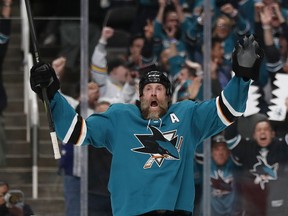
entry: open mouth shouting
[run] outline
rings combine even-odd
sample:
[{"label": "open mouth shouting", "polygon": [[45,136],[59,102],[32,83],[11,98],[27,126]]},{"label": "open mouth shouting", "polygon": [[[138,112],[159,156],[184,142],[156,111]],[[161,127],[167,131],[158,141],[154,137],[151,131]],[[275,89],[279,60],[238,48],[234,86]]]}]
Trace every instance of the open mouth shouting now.
[{"label": "open mouth shouting", "polygon": [[153,108],[158,108],[159,106],[158,101],[154,100],[152,102],[151,100],[150,107],[150,108],[155,109]]}]

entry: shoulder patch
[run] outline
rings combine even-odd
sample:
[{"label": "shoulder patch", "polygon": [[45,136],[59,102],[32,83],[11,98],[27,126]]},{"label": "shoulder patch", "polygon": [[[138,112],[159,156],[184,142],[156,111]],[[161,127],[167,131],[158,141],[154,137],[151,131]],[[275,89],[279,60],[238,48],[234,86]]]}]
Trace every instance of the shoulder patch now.
[{"label": "shoulder patch", "polygon": [[170,116],[171,122],[173,123],[177,122],[181,122],[180,121],[176,115],[175,113],[171,113]]}]

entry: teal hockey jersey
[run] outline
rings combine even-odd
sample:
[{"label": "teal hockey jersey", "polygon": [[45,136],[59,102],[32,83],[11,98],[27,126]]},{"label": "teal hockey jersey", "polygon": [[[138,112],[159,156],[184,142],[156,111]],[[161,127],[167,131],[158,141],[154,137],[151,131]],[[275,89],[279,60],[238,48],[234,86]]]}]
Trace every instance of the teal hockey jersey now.
[{"label": "teal hockey jersey", "polygon": [[105,147],[113,154],[109,184],[111,195],[113,215],[118,216],[129,216],[142,214],[150,211],[163,209],[168,210],[183,210],[192,212],[194,197],[194,184],[193,159],[196,146],[205,139],[221,131],[230,124],[245,111],[247,96],[250,82],[246,82],[241,78],[233,77],[221,94],[216,98],[199,103],[188,100],[172,104],[165,115],[157,120],[149,120],[143,119],[140,110],[136,105],[128,104],[113,104],[106,112],[89,116],[86,120],[76,113],[60,93],[56,93],[51,102],[51,106],[56,132],[60,140],[66,143],[76,143],[76,145],[92,145],[96,147]]}]

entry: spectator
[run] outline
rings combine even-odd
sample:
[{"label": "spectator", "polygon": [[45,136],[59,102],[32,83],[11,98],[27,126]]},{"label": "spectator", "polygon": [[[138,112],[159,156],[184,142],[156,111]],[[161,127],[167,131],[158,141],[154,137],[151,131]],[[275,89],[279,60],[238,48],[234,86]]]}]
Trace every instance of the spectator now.
[{"label": "spectator", "polygon": [[172,97],[172,103],[183,100],[188,99],[193,99],[191,100],[199,99],[198,95],[201,87],[202,85],[202,69],[200,64],[186,60],[184,65],[179,73],[177,78],[174,84],[174,89]]},{"label": "spectator", "polygon": [[[0,181],[0,215],[3,216],[29,216],[34,215],[34,214],[31,208],[28,204],[24,203],[24,198],[23,192],[21,192],[21,196],[23,196],[19,199],[13,201],[16,203],[7,202],[7,199],[5,199],[5,194],[7,198],[7,193],[10,193],[11,196],[12,191],[8,191],[10,190],[9,185],[7,182]],[[18,191],[17,197],[18,195],[20,196]]]},{"label": "spectator", "polygon": [[109,98],[114,100],[114,102],[123,102],[123,97],[122,93],[123,87],[127,80],[129,73],[129,69],[126,62],[121,57],[116,57],[112,59],[107,62],[107,52],[106,48],[107,40],[113,36],[114,30],[109,27],[104,27],[99,42],[95,48],[92,58],[91,72],[91,76],[93,81],[99,84],[100,88],[100,97]]},{"label": "spectator", "polygon": [[[225,14],[229,13],[227,12],[224,14],[222,14],[217,17],[213,26],[212,32],[212,36],[221,40],[222,40],[224,49],[224,57],[226,60],[230,60],[234,45],[241,35],[244,35],[248,33],[250,29],[245,24],[245,21],[240,22],[239,20],[236,20],[231,17],[232,15],[229,16]],[[222,6],[224,8],[223,11],[230,11],[230,9],[233,11],[230,7],[233,7],[229,4]],[[244,22],[244,24],[241,23]],[[229,12],[232,13],[234,12]]]},{"label": "spectator", "polygon": [[[250,33],[251,27],[248,21],[238,12],[237,8],[234,7],[232,3],[228,3],[225,1],[221,1],[221,5],[216,8],[219,13],[213,12],[212,35],[213,38],[216,38],[222,41],[222,45],[224,49],[224,58],[230,62],[232,52],[236,42],[240,38],[244,35]],[[187,30],[186,34],[191,42],[192,40],[192,46],[195,50],[193,51],[192,58],[195,62],[201,63],[203,58],[202,47],[204,43],[203,38],[203,26],[205,23],[203,10],[200,10],[199,15],[195,16],[191,24]]]},{"label": "spectator", "polygon": [[210,65],[211,71],[212,91],[212,97],[219,95],[219,94],[227,84],[231,78],[232,75],[231,72],[232,71],[231,64],[226,58],[225,60],[225,53],[224,48],[222,42],[222,40],[217,38],[212,38],[211,57],[211,61]]},{"label": "spectator", "polygon": [[151,20],[147,20],[147,22],[143,29],[144,34],[140,34],[132,35],[132,36],[130,40],[128,53],[127,58],[129,64],[133,64],[138,70],[142,67],[146,67],[145,66],[156,62],[157,59],[153,52],[153,43],[154,45],[153,38],[153,25]]},{"label": "spectator", "polygon": [[[263,5],[261,8],[258,4],[257,15],[255,19],[256,23],[256,33],[263,44],[264,49],[267,59],[266,67],[268,71],[273,73],[277,72],[282,69],[282,65],[285,63],[287,54],[285,51],[285,39],[284,39],[288,34],[288,27],[282,14],[279,7],[279,4],[274,3],[270,5],[270,7]],[[283,46],[280,49],[280,40],[282,43],[284,42]]]},{"label": "spectator", "polygon": [[[279,94],[275,92],[286,92],[286,88],[285,84],[280,85],[276,85],[273,83],[277,83],[277,79],[279,79],[277,74],[285,74],[285,67],[287,55],[287,39],[288,27],[282,15],[278,4],[270,4],[271,7],[265,6],[260,10],[259,15],[261,26],[262,31],[258,31],[258,32],[263,40],[266,59],[266,68],[269,73],[271,82],[268,84],[271,90],[271,95],[269,95],[268,100],[269,106],[267,110],[267,114],[270,119],[274,129],[277,135],[285,135],[288,129],[287,122],[288,117],[283,121],[282,121],[285,117],[285,116],[280,120],[275,119],[275,113],[279,113],[279,107],[283,107],[281,110],[282,116],[286,113],[284,103],[284,101],[278,102],[277,103],[273,102],[279,98]],[[279,31],[279,35],[274,35],[274,27]],[[258,26],[258,30],[260,30],[260,26]],[[277,116],[280,114],[276,114]],[[259,25],[259,23],[256,24]]]},{"label": "spectator", "polygon": [[156,17],[158,10],[158,1],[154,0],[155,1],[147,0],[140,0],[138,1],[137,14],[132,24],[131,29],[132,34],[144,34],[143,29],[146,24],[147,20],[154,20],[155,16]]},{"label": "spectator", "polygon": [[[274,44],[279,50],[279,36],[283,35],[287,36],[288,30],[288,26],[283,15],[282,14],[280,7],[278,3],[272,3],[268,5],[262,3],[259,3],[255,4],[255,33],[259,39],[259,42],[263,44],[268,44],[265,46],[270,46]],[[270,52],[266,52],[267,55]]]},{"label": "spectator", "polygon": [[[212,156],[211,165],[210,178],[211,200],[211,215],[216,216],[232,216],[241,215],[241,208],[239,208],[239,202],[238,191],[236,183],[237,175],[237,166],[232,158],[224,137],[221,133],[212,138],[211,149],[211,158]],[[203,164],[204,158],[203,152],[196,153],[196,161],[201,164]],[[203,216],[203,213],[199,214]],[[203,212],[203,205],[202,210]]]},{"label": "spectator", "polygon": [[124,103],[127,103],[136,104],[136,103],[139,99],[139,94],[138,89],[140,78],[141,75],[139,71],[142,70],[137,67],[136,68],[132,67],[131,66],[130,71],[128,74],[127,81],[124,85],[122,91],[122,95]]},{"label": "spectator", "polygon": [[181,60],[180,65],[184,62],[186,55],[186,47],[184,41],[183,42],[184,32],[188,29],[189,21],[184,16],[181,5],[180,5],[178,0],[171,0],[172,4],[168,4],[168,1],[164,0],[159,0],[159,9],[155,20],[154,21],[154,36],[153,34],[154,42],[154,47],[155,55],[159,58],[162,51],[168,48],[172,45],[176,46],[177,54]]},{"label": "spectator", "polygon": [[270,121],[266,119],[262,119],[257,122],[253,131],[253,139],[246,139],[237,134],[234,124],[227,129],[226,137],[228,138],[227,142],[232,152],[233,156],[241,166],[241,173],[239,176],[238,181],[243,201],[243,208],[247,216],[264,216],[287,215],[287,185],[286,183],[288,175],[287,171],[288,159],[288,142],[287,137],[275,137],[275,132],[272,127]]},{"label": "spectator", "polygon": [[128,62],[133,64],[139,68],[142,66],[142,50],[144,46],[145,40],[145,38],[141,35],[134,35],[130,40],[129,46],[128,61]]}]

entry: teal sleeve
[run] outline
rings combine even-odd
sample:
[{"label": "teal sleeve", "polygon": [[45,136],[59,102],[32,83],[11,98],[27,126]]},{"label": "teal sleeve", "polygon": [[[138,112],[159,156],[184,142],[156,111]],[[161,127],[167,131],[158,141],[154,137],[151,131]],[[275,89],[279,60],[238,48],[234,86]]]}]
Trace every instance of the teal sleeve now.
[{"label": "teal sleeve", "polygon": [[96,147],[106,147],[111,151],[111,146],[107,135],[112,127],[109,119],[105,113],[99,114],[94,114],[90,116],[85,120],[79,115],[75,111],[61,94],[57,92],[51,101],[51,106],[52,114],[55,126],[55,130],[58,138],[62,141],[66,143],[72,143],[76,145],[85,145],[90,144]]},{"label": "teal sleeve", "polygon": [[246,104],[250,82],[250,81],[246,82],[242,79],[234,76],[229,82],[225,88],[222,92],[220,96],[215,99],[208,100],[203,102],[196,106],[193,117],[192,124],[192,128],[198,132],[195,134],[201,134],[198,139],[202,141],[207,138],[220,132],[235,121],[238,117],[242,116],[246,108]]},{"label": "teal sleeve", "polygon": [[62,142],[65,136],[65,135],[68,130],[75,115],[77,114],[75,110],[59,92],[56,92],[56,93],[51,101],[51,107],[53,122],[54,120],[55,129],[57,136]]}]

